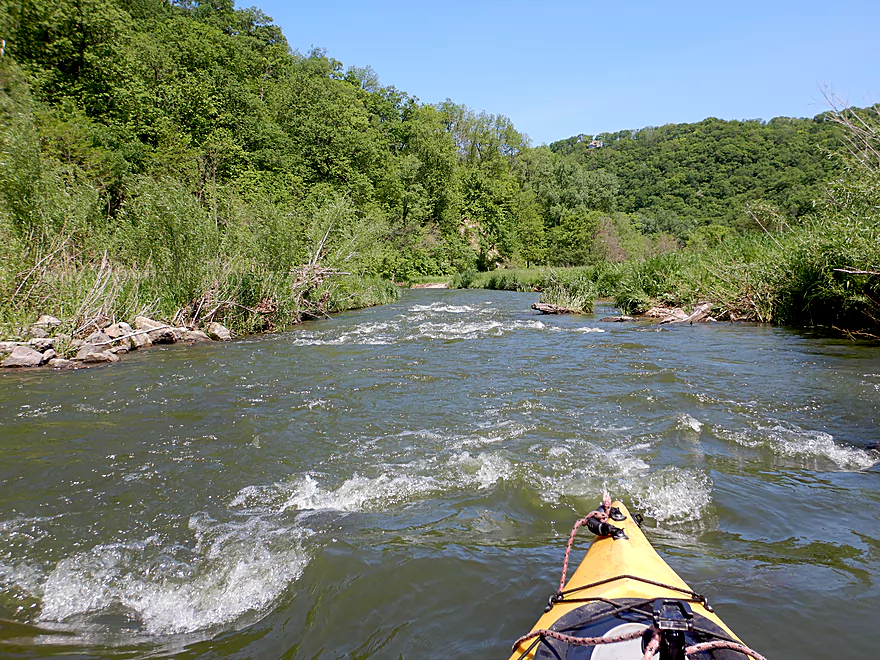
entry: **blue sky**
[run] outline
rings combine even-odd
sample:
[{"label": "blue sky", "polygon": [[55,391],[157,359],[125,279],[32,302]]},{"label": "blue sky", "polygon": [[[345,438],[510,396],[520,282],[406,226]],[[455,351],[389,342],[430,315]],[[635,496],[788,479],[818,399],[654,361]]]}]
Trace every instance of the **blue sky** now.
[{"label": "blue sky", "polygon": [[812,116],[827,109],[821,88],[826,85],[852,106],[880,102],[880,0],[837,0],[702,2],[647,2],[628,0],[597,2],[487,2],[452,0],[436,3],[337,0],[328,4],[250,0],[279,23],[293,48],[305,52],[315,45],[348,66],[373,66],[384,85],[392,85],[431,104],[449,98],[477,110],[506,115],[538,145],[575,135],[699,120],[711,116],[727,119],[769,119],[776,116]]}]

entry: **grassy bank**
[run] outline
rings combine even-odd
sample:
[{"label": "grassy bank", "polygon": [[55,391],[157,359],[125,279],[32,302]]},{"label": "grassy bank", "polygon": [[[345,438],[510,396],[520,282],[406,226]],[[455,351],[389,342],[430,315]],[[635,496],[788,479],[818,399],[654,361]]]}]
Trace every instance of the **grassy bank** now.
[{"label": "grassy bank", "polygon": [[249,205],[230,196],[220,222],[185,189],[172,182],[144,178],[131,183],[128,197],[113,222],[102,216],[100,197],[90,184],[77,184],[54,164],[36,158],[34,179],[20,183],[0,178],[7,208],[17,212],[0,214],[0,337],[18,339],[41,314],[53,315],[64,321],[63,332],[78,336],[109,320],[131,320],[140,314],[182,326],[218,321],[240,334],[276,329],[327,313],[388,302],[400,295],[396,286],[369,274],[375,226],[340,195],[306,200],[296,209]]},{"label": "grassy bank", "polygon": [[461,274],[453,282],[457,287],[542,292],[542,302],[591,311],[593,298],[611,298],[624,314],[640,314],[655,305],[689,307],[701,301],[713,302],[715,318],[764,322],[801,327],[825,327],[864,336],[880,336],[880,222],[874,213],[855,214],[830,209],[799,226],[779,233],[728,238],[705,250],[685,249],[643,260],[581,268],[514,270]]},{"label": "grassy bank", "polygon": [[26,249],[24,241],[7,227],[0,227],[0,338],[9,339],[23,338],[29,326],[42,314],[56,316],[65,323],[59,330],[72,335],[83,335],[108,321],[131,320],[137,316],[146,316],[177,325],[195,326],[217,320],[239,335],[281,328],[329,313],[390,302],[400,296],[399,289],[385,280],[327,264],[313,264],[307,259],[280,260],[268,247],[220,235],[206,224],[201,246],[184,241],[177,251],[172,244],[167,255],[158,250],[145,254],[143,262],[133,260],[119,244],[133,228],[125,227],[85,247],[67,232],[61,232],[45,246]]},{"label": "grassy bank", "polygon": [[[219,321],[238,334],[271,330],[336,311],[390,302],[400,294],[397,288],[378,277],[384,218],[352,201],[350,195],[318,184],[300,198],[275,200],[264,194],[211,184],[200,196],[178,178],[132,173],[124,160],[110,162],[112,154],[97,142],[113,136],[88,135],[91,161],[85,163],[46,147],[47,142],[61,137],[50,134],[41,106],[33,101],[22,73],[7,62],[0,64],[0,267],[0,339],[22,339],[40,315],[49,314],[64,321],[59,331],[74,336],[86,334],[109,321],[130,321],[140,314],[180,326]],[[77,136],[65,148],[74,152],[81,148]]]}]

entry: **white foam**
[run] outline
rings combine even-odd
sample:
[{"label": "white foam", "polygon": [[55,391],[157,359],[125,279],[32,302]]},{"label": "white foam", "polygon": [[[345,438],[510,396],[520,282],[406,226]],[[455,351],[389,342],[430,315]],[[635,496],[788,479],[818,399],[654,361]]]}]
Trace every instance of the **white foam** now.
[{"label": "white foam", "polygon": [[410,307],[410,311],[417,312],[434,312],[458,314],[465,313],[474,313],[472,312],[484,313],[494,311],[488,308],[478,309],[465,305],[449,305],[437,302],[426,305],[414,305]]},{"label": "white foam", "polygon": [[641,511],[662,522],[701,518],[711,502],[712,482],[702,470],[670,467],[654,471],[641,454],[652,450],[653,444],[643,442],[631,443],[607,451],[591,445],[579,446],[575,449],[558,446],[546,450],[545,446],[539,446],[537,451],[554,460],[552,468],[557,474],[532,474],[531,478],[540,482],[542,499],[555,503],[562,497],[591,498],[606,488],[616,497],[632,497]]},{"label": "white foam", "polygon": [[271,510],[275,512],[329,510],[345,512],[352,512],[376,509],[381,510],[389,506],[409,500],[416,496],[436,491],[441,487],[434,477],[419,475],[402,475],[394,476],[384,473],[375,478],[369,478],[355,474],[335,489],[324,489],[311,474],[285,482],[262,487],[252,486],[241,489],[229,506],[261,510]]},{"label": "white foam", "polygon": [[879,463],[873,452],[858,447],[839,445],[829,433],[803,429],[797,426],[779,423],[772,426],[756,425],[755,431],[719,431],[721,436],[748,448],[765,448],[780,456],[804,462],[806,467],[816,468],[831,465],[840,470],[866,470]]},{"label": "white foam", "polygon": [[550,332],[568,332],[584,334],[595,333],[603,333],[607,331],[603,328],[589,327],[566,327],[554,326],[550,328]]},{"label": "white foam", "polygon": [[696,433],[700,433],[702,429],[703,425],[700,421],[688,414],[681,414],[678,418],[678,428],[685,430],[690,430]]},{"label": "white foam", "polygon": [[494,486],[500,481],[507,479],[512,475],[512,465],[508,460],[500,456],[485,453],[473,456],[466,451],[451,458],[449,464],[460,477],[461,481],[465,484],[475,485],[482,490],[486,490]]},{"label": "white foam", "polygon": [[137,614],[147,634],[173,634],[191,632],[233,622],[247,613],[265,610],[301,573],[309,559],[301,544],[305,530],[293,527],[284,527],[256,517],[220,524],[203,514],[191,517],[189,527],[196,539],[195,549],[189,550],[178,544],[165,544],[158,535],[139,542],[104,544],[60,561],[48,575],[42,587],[41,621],[62,621],[71,617],[121,606]]},{"label": "white foam", "polygon": [[787,428],[780,425],[769,428],[759,427],[759,431],[765,432],[766,443],[773,449],[786,456],[810,459],[826,459],[843,469],[862,470],[870,468],[877,463],[877,459],[864,449],[850,446],[843,446],[836,443],[830,434],[819,431],[811,431],[798,428]]},{"label": "white foam", "polygon": [[348,344],[361,345],[389,345],[394,343],[396,335],[400,329],[397,324],[389,322],[380,322],[378,323],[362,323],[338,335],[334,334],[333,331],[309,331],[299,333],[292,343],[298,346],[331,345],[344,345]]},{"label": "white foam", "polygon": [[627,490],[631,492],[639,508],[648,515],[660,521],[687,520],[699,519],[711,503],[712,480],[702,470],[681,468],[670,466],[635,479],[629,478],[626,483]]},{"label": "white foam", "polygon": [[420,336],[432,339],[451,339],[474,338],[489,336],[500,336],[507,332],[525,329],[542,329],[546,328],[545,324],[539,321],[515,321],[508,324],[493,320],[478,322],[471,322],[459,321],[447,323],[443,322],[427,322],[420,324],[417,328]]}]

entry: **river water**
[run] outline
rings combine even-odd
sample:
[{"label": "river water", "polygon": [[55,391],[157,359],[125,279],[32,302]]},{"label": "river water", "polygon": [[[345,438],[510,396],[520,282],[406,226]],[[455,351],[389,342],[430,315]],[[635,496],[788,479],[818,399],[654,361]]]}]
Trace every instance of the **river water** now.
[{"label": "river water", "polygon": [[607,308],[592,316],[540,317],[528,309],[535,294],[428,290],[406,292],[399,302],[232,343],[150,349],[109,367],[61,373],[0,373],[0,657],[367,658],[506,658],[512,641],[531,627],[555,587],[571,523],[595,507],[604,487],[646,517],[645,532],[661,554],[747,643],[773,659],[873,657],[880,637],[880,453],[867,447],[880,440],[880,349],[845,341],[809,337],[779,328],[725,324],[678,327],[597,322]]}]

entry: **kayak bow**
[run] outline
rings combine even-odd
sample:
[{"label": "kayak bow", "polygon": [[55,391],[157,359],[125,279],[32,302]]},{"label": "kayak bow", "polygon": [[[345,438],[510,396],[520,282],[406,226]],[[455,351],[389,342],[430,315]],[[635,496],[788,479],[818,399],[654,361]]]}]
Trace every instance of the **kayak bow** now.
[{"label": "kayak bow", "polygon": [[720,660],[745,660],[751,656],[757,660],[760,656],[742,646],[739,639],[714,612],[705,597],[693,591],[658,554],[644,535],[639,524],[621,502],[613,502],[608,511],[603,504],[593,516],[600,519],[610,515],[606,523],[585,519],[591,529],[599,534],[592,543],[585,557],[562,590],[552,597],[548,606],[529,634],[517,641],[510,660],[568,659],[573,660],[636,660],[660,656],[660,660],[683,660],[686,656]]}]

